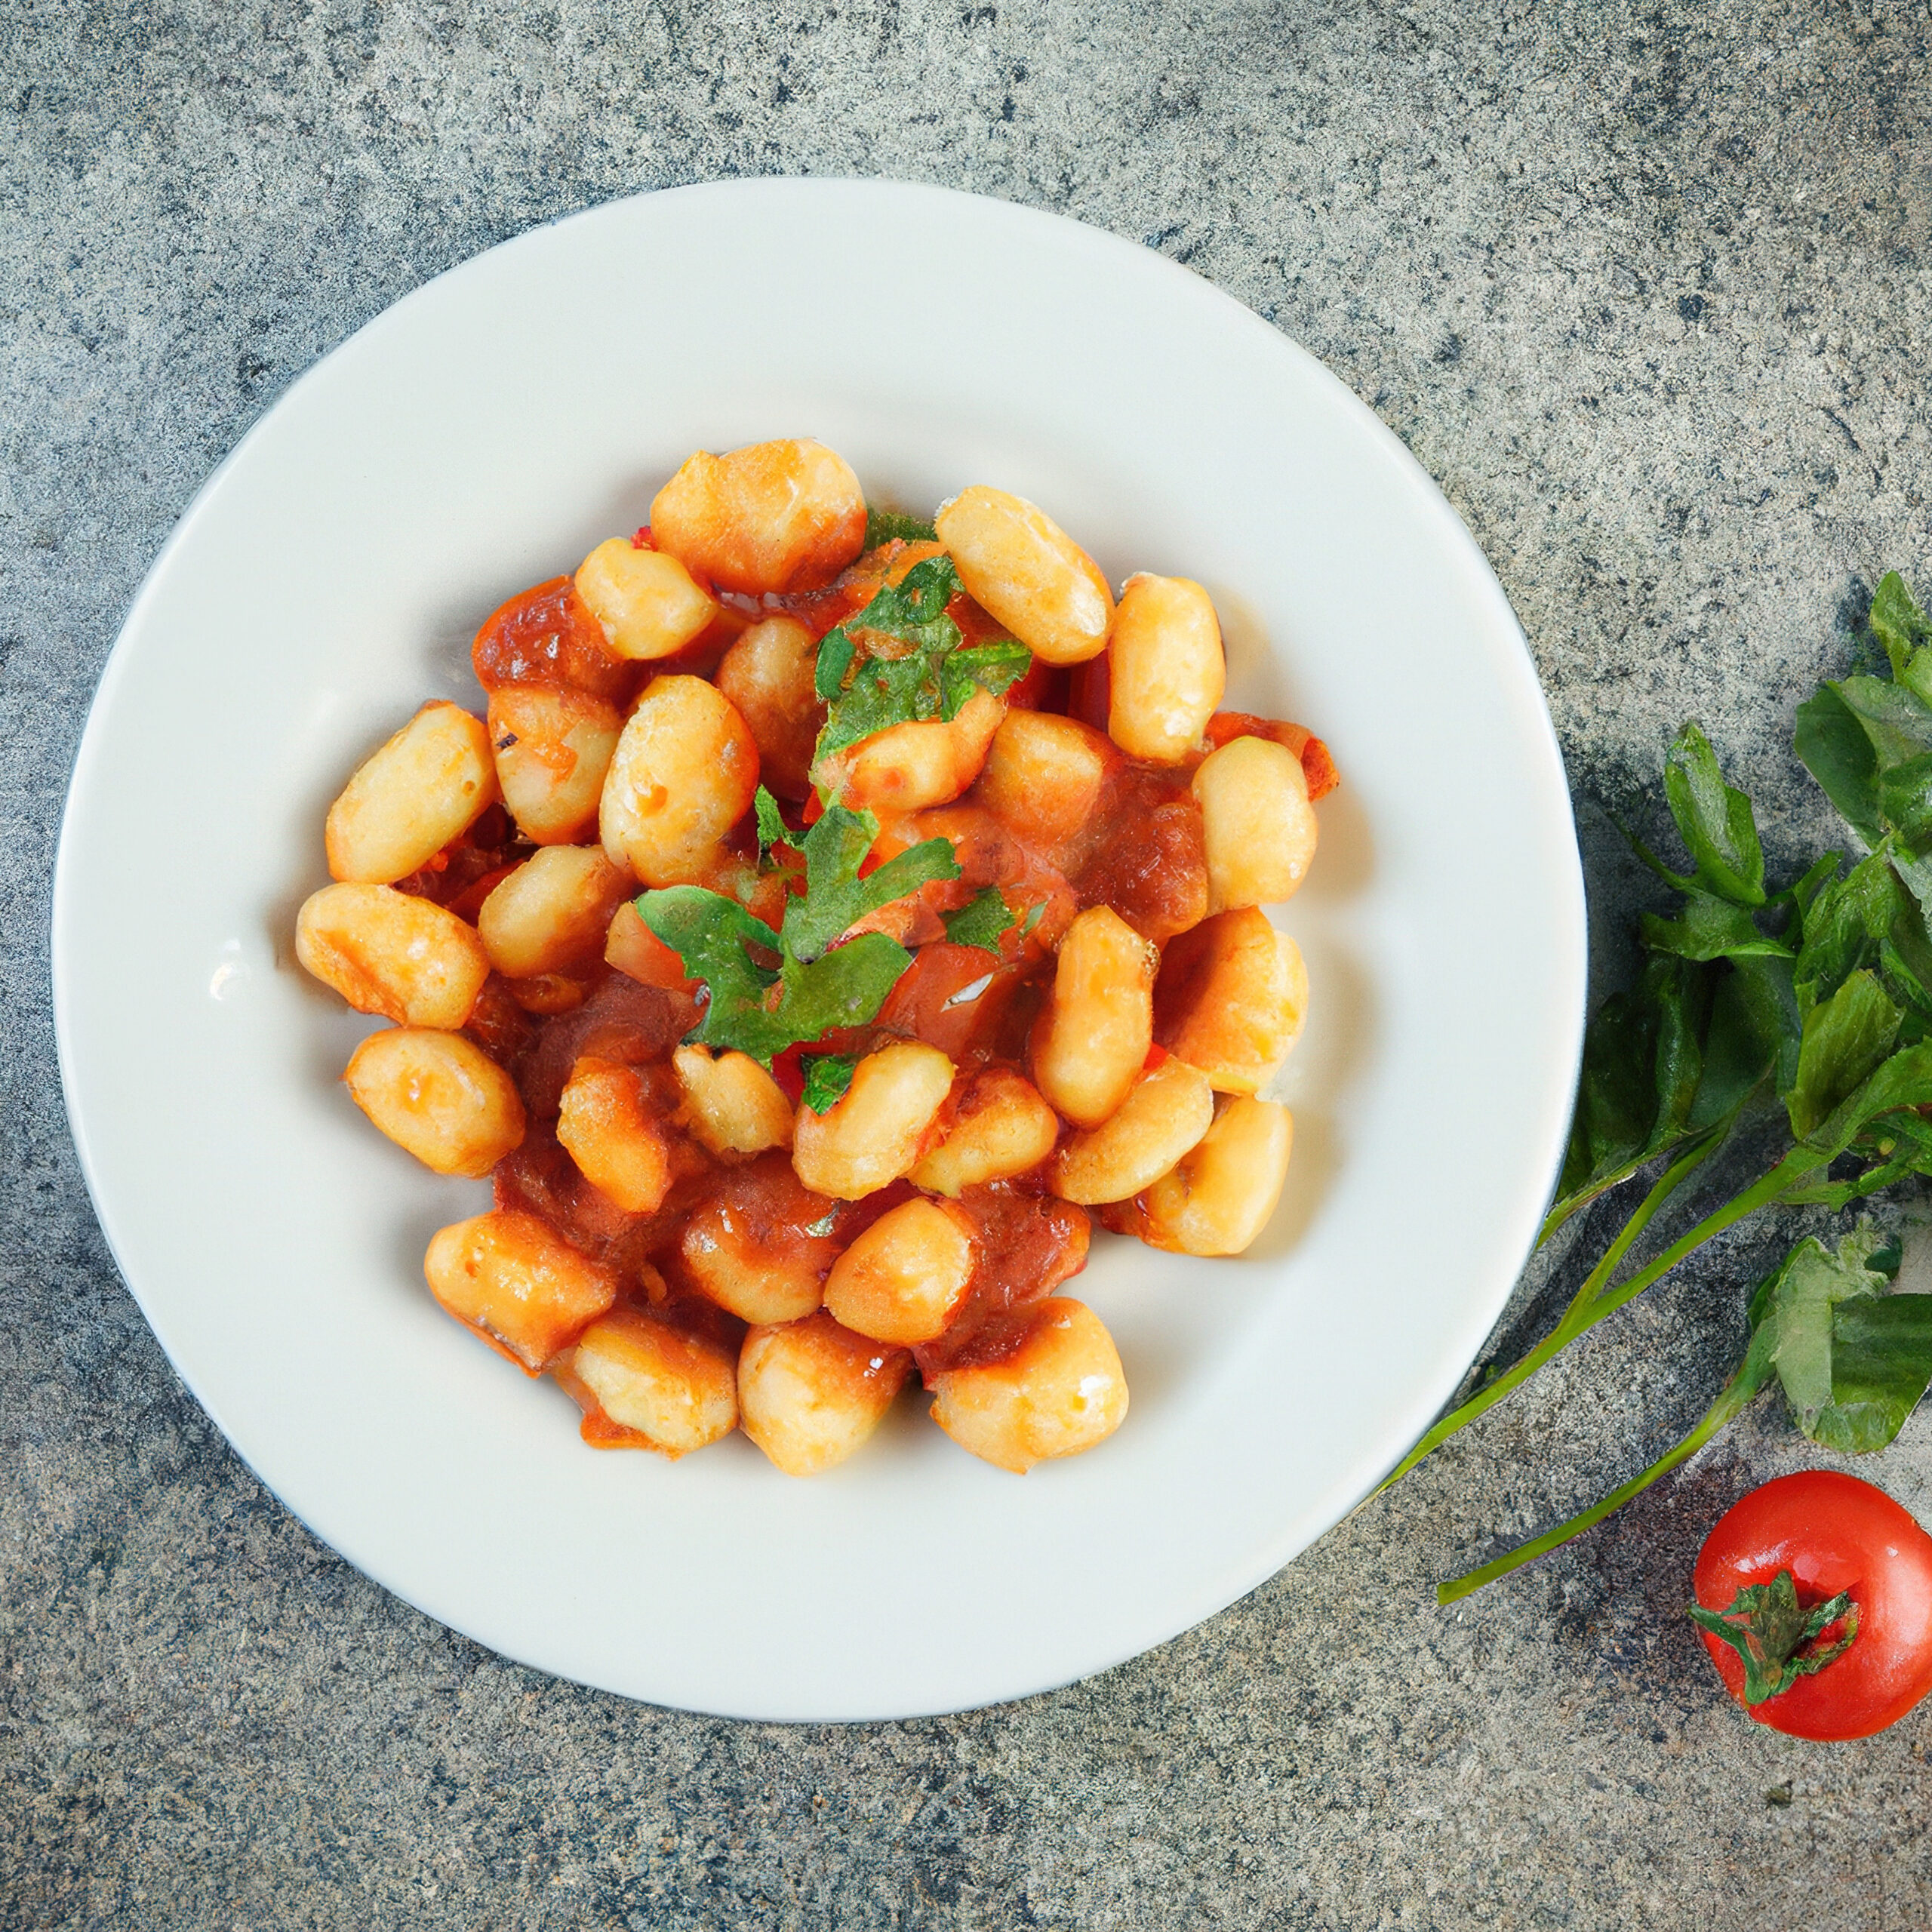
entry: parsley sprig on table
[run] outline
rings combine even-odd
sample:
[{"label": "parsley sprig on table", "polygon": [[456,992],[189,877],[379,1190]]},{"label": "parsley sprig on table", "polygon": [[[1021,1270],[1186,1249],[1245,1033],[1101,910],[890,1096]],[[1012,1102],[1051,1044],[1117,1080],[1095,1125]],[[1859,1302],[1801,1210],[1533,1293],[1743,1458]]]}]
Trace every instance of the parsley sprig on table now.
[{"label": "parsley sprig on table", "polygon": [[[1896,573],[1881,583],[1869,617],[1883,665],[1820,688],[1798,712],[1795,749],[1866,851],[1851,863],[1832,850],[1779,889],[1770,888],[1750,800],[1726,782],[1703,731],[1687,723],[1670,747],[1664,770],[1667,801],[1690,866],[1681,874],[1637,849],[1678,897],[1674,916],[1645,915],[1640,934],[1650,956],[1635,986],[1604,1001],[1589,1025],[1567,1156],[1539,1245],[1590,1201],[1648,1171],[1657,1176],[1546,1339],[1428,1431],[1390,1477],[1392,1482],[1709,1240],[1763,1208],[1809,1203],[1838,1209],[1932,1171],[1932,626]],[[1832,1251],[1803,1240],[1755,1292],[1743,1361],[1706,1416],[1684,1440],[1598,1505],[1438,1591],[1445,1602],[1469,1593],[1601,1521],[1710,1438],[1771,1380],[1779,1382],[1799,1429],[1828,1447],[1862,1454],[1888,1444],[1932,1380],[1932,1296],[1887,1294],[1899,1257],[1863,1225]],[[1758,1145],[1768,1122],[1777,1123],[1770,1158],[1755,1178],[1646,1263],[1619,1278],[1632,1247],[1691,1177],[1727,1149]]]}]

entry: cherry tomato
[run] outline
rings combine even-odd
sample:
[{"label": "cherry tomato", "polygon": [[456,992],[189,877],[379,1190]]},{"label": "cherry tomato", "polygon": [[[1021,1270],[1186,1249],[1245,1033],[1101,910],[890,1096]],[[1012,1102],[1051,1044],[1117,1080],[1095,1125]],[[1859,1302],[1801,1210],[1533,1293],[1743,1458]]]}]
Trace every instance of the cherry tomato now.
[{"label": "cherry tomato", "polygon": [[[1755,1720],[1793,1736],[1827,1741],[1871,1736],[1902,1718],[1932,1690],[1932,1539],[1900,1504],[1867,1482],[1832,1471],[1814,1471],[1777,1478],[1748,1494],[1719,1520],[1702,1546],[1694,1571],[1695,1604],[1704,1612],[1733,1611],[1742,1591],[1775,1586],[1781,1572],[1789,1572],[1800,1609],[1810,1612],[1844,1593],[1856,1612],[1855,1629],[1841,1653],[1755,1705],[1746,1704],[1746,1667],[1737,1647],[1704,1628],[1700,1633],[1726,1687]],[[1837,1647],[1853,1623],[1845,1614],[1814,1633],[1797,1655],[1823,1656]]]}]

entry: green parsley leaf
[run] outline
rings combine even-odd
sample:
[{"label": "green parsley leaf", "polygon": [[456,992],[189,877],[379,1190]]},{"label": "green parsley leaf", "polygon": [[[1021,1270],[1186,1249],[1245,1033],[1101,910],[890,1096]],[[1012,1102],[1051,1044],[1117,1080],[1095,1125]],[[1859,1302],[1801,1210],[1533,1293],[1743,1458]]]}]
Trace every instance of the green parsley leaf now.
[{"label": "green parsley leaf", "polygon": [[978,947],[996,955],[1000,952],[999,940],[1016,923],[998,888],[989,886],[979,893],[962,908],[942,916],[949,943]]},{"label": "green parsley leaf", "polygon": [[649,891],[636,902],[640,917],[708,989],[704,1012],[690,1038],[704,1044],[740,1049],[765,1065],[788,1047],[872,1021],[912,958],[909,951],[886,934],[875,931],[844,938],[854,923],[932,880],[957,878],[959,869],[949,842],[937,838],[910,848],[860,880],[857,873],[878,831],[872,815],[832,806],[798,842],[806,862],[806,891],[788,899],[781,930],[775,931],[730,897],[694,885]]},{"label": "green parsley leaf", "polygon": [[795,835],[784,823],[777,801],[762,783],[757,787],[753,799],[761,860],[765,859],[774,848],[781,845],[792,846],[796,844]]},{"label": "green parsley leaf", "polygon": [[814,1114],[823,1115],[841,1099],[849,1087],[857,1064],[857,1057],[834,1054],[801,1056],[804,1104]]},{"label": "green parsley leaf", "polygon": [[1032,658],[1023,646],[1007,638],[963,648],[961,632],[946,612],[946,605],[961,587],[951,558],[941,555],[917,564],[899,584],[883,586],[861,612],[826,634],[819,647],[815,676],[817,696],[829,707],[815,751],[815,761],[896,724],[930,718],[952,719],[978,688],[1001,694],[1029,669]]},{"label": "green parsley leaf", "polygon": [[878,833],[874,816],[833,804],[805,834],[801,847],[806,862],[806,891],[787,902],[782,935],[788,955],[807,962],[817,958],[861,918],[908,895],[929,881],[955,879],[960,871],[952,845],[943,838],[926,840],[882,864],[862,880],[858,870]]},{"label": "green parsley leaf", "polygon": [[867,552],[894,540],[914,542],[936,540],[937,534],[934,524],[910,515],[878,509],[868,504],[863,549]]}]

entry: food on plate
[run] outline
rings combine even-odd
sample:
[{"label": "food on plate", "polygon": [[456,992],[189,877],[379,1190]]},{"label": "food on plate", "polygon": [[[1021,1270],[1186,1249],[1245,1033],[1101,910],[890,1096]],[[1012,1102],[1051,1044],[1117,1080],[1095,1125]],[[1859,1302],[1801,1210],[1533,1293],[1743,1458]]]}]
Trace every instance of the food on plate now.
[{"label": "food on plate", "polygon": [[1932,1540],[1906,1509],[1872,1484],[1835,1471],[1812,1471],[1777,1478],[1748,1494],[1717,1522],[1700,1550],[1695,1569],[1693,1617],[1727,1689],[1755,1721],[1792,1735],[1819,1740],[1845,1740],[1872,1735],[1906,1715],[1932,1690]]},{"label": "food on plate", "polygon": [[549,1375],[578,1403],[586,1441],[682,1456],[740,1427],[781,1471],[816,1474],[858,1451],[916,1373],[940,1427],[976,1457],[1013,1472],[1094,1447],[1121,1424],[1129,1398],[1118,1352],[1097,1314],[1058,1291],[1085,1266],[1095,1217],[1161,1250],[1237,1255],[1261,1232],[1284,1187],[1293,1122],[1263,1092],[1301,1033],[1309,994],[1299,949],[1258,909],[1298,890],[1316,850],[1315,801],[1337,782],[1325,746],[1303,726],[1220,710],[1226,672],[1212,598],[1190,579],[1140,573],[1114,594],[1094,560],[1041,509],[998,488],[966,488],[927,524],[868,510],[857,476],[831,450],[795,438],[690,457],[656,495],[648,526],[500,606],[475,639],[482,712],[428,703],[355,771],[327,820],[331,875],[298,915],[297,958],[354,1008],[392,1022],[358,1047],[346,1075],[352,1097],[381,1132],[438,1174],[492,1178],[496,1206],[435,1235],[424,1273],[441,1306],[531,1375]]}]

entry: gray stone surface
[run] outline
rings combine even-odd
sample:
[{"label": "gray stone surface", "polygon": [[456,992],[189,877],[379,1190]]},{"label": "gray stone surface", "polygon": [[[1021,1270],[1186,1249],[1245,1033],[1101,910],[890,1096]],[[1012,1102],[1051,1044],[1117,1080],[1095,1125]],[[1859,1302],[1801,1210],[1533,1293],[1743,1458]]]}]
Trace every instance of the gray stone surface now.
[{"label": "gray stone surface", "polygon": [[[424,278],[531,223],[629,191],[737,173],[878,173],[976,189],[1078,216],[1180,258],[1304,342],[1373,405],[1440,480],[1493,559],[1533,641],[1577,795],[1604,970],[1619,971],[1635,878],[1607,814],[1654,823],[1658,751],[1680,716],[1698,715],[1764,807],[1774,853],[1794,853],[1819,823],[1786,749],[1792,706],[1814,675],[1846,661],[1848,616],[1890,563],[1932,579],[1925,365],[1932,284],[1928,9],[1900,0],[1377,4],[800,5],[143,4],[0,2],[0,1923],[9,1926],[1013,1927],[1749,1926],[1812,1917],[1887,1932],[1932,1915],[1932,1716],[1858,1747],[1807,1746],[1750,1727],[1717,1697],[1678,1610],[1701,1528],[1755,1478],[1819,1460],[1763,1409],[1607,1530],[1452,1612],[1428,1586],[1633,1469],[1703,1408],[1776,1234],[1749,1234],[1602,1331],[1534,1389],[1238,1606],[1157,1653],[1057,1695],[961,1718],[838,1731],[725,1724],[634,1706],[507,1665],[411,1613],[335,1558],[263,1493],[183,1392],[113,1272],[76,1174],[57,1085],[45,958],[48,886],[63,785],[91,692],[120,617],[172,521],[223,452],[303,368]],[[1919,1416],[1878,1472],[1932,1521],[1932,1416]]]}]

